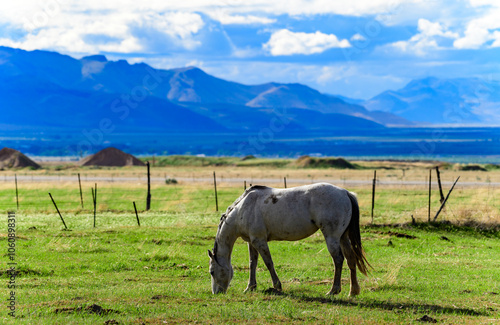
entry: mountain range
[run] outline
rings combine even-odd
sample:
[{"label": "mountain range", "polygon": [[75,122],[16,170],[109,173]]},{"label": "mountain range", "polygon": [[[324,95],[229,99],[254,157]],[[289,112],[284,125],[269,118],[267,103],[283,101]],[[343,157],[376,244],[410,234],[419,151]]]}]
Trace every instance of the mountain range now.
[{"label": "mountain range", "polygon": [[109,61],[102,55],[89,56],[77,59],[54,52],[42,51],[27,51],[0,46],[0,108],[2,112],[0,123],[3,127],[76,130],[99,127],[101,122],[105,128],[119,128],[124,132],[132,132],[158,130],[169,132],[217,132],[240,131],[257,132],[269,126],[277,118],[287,131],[302,132],[354,128],[382,128],[388,124],[409,124],[406,120],[387,112],[379,111],[370,111],[359,105],[348,103],[337,97],[321,93],[305,85],[272,83],[257,85],[246,85],[214,77],[195,67],[165,70],[155,69],[143,63],[130,64],[123,60]]},{"label": "mountain range", "polygon": [[500,101],[499,82],[474,79],[446,79],[429,78],[413,81],[400,90],[384,92],[366,101],[321,93],[303,84],[268,83],[259,85],[247,85],[217,78],[196,67],[189,67],[167,70],[154,68],[144,63],[130,64],[126,60],[110,61],[103,55],[88,56],[79,59],[49,51],[27,51],[0,46],[0,126],[5,129],[35,129],[77,131],[96,128],[106,132],[118,129],[123,133],[158,131],[174,133],[213,132],[220,133],[238,131],[253,133],[268,129],[284,132],[328,134],[335,130],[382,129],[388,126],[413,126],[421,124],[500,124],[500,114],[497,113]]},{"label": "mountain range", "polygon": [[463,125],[482,125],[487,126],[500,125],[500,82],[493,80],[487,80],[476,78],[439,79],[434,77],[429,77],[423,79],[413,80],[404,87],[396,91],[388,90],[366,101],[357,103],[372,111],[382,111],[391,113],[419,124]]}]

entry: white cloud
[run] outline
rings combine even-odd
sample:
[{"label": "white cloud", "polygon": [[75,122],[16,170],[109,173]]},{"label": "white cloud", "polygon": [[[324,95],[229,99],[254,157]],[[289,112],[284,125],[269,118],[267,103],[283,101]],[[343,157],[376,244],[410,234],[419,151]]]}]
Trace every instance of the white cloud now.
[{"label": "white cloud", "polygon": [[367,38],[362,35],[358,33],[356,34],[355,34],[349,39],[352,41],[365,41],[366,39]]},{"label": "white cloud", "polygon": [[209,16],[213,19],[219,22],[224,25],[236,24],[241,25],[248,25],[261,24],[265,25],[275,23],[276,19],[261,16],[249,15],[230,14],[225,10],[217,10],[213,12],[209,12]]},{"label": "white cloud", "polygon": [[488,30],[474,25],[476,24],[472,24],[467,27],[465,32],[465,36],[456,40],[453,44],[455,48],[460,49],[478,49],[486,42],[490,39],[490,35]]},{"label": "white cloud", "polygon": [[203,20],[199,14],[183,12],[169,12],[161,14],[150,14],[142,19],[143,23],[147,23],[152,25],[152,27],[176,37],[184,39],[188,38],[192,35],[200,31],[204,24]]},{"label": "white cloud", "polygon": [[500,47],[500,31],[496,31],[494,32],[493,32],[492,36],[494,40],[494,41],[491,46],[491,47],[495,48],[493,47]]},{"label": "white cloud", "polygon": [[418,29],[419,33],[410,38],[408,41],[399,41],[392,44],[393,47],[397,48],[403,52],[411,52],[417,55],[425,55],[431,49],[436,49],[440,48],[438,41],[445,39],[455,39],[459,37],[457,33],[452,32],[446,29],[443,25],[438,22],[434,22],[424,19],[418,19]]},{"label": "white cloud", "polygon": [[459,35],[450,31],[445,31],[443,26],[438,22],[433,23],[425,19],[419,19],[418,24],[418,29],[423,36],[423,37],[442,36],[440,37],[451,38],[457,38],[458,36]]},{"label": "white cloud", "polygon": [[[17,0],[4,3],[0,12],[0,24],[5,24],[18,31],[16,36],[3,35],[0,44],[28,49],[51,49],[69,53],[117,52],[121,53],[138,52],[150,53],[161,50],[161,45],[152,43],[163,34],[171,46],[189,51],[202,47],[202,38],[196,38],[197,34],[210,27],[207,16],[225,25],[233,24],[244,25],[270,25],[276,23],[281,15],[290,15],[296,17],[307,15],[328,14],[355,16],[370,16],[386,25],[400,22],[399,17],[412,17],[427,12],[431,6],[433,12],[440,12],[439,8],[448,8],[449,4],[425,0],[360,0],[342,1],[320,0],[277,0],[270,2],[266,0],[196,0],[178,1],[148,0],[145,4],[134,0],[88,0],[84,1],[70,0]],[[319,53],[329,48],[350,46],[348,39],[340,41],[332,34],[323,34],[319,32],[312,34],[286,32],[282,30],[275,33],[265,47],[272,55],[283,55]],[[499,14],[494,12],[481,18],[488,21],[481,24],[471,22],[463,38],[455,40],[456,48],[476,48],[487,42],[491,42],[491,46],[499,46],[500,38],[496,36],[494,26]],[[426,48],[440,46],[439,38],[451,38],[453,34],[440,24],[421,19],[419,25],[420,35],[406,42],[400,42],[394,45],[405,51],[414,50],[423,54]],[[494,0],[470,0],[473,7],[492,6],[499,3]],[[360,33],[351,36],[351,41],[364,41]],[[93,36],[102,36],[107,42],[91,42],[99,37]],[[251,51],[233,53],[247,57]],[[140,34],[134,27],[147,29]]]},{"label": "white cloud", "polygon": [[[490,8],[486,13],[479,17],[469,21],[465,30],[464,36],[458,39],[454,43],[454,47],[458,49],[478,49],[493,40],[492,47],[498,47],[500,42],[498,33],[500,28],[500,3],[496,2],[496,8]],[[480,6],[488,4],[488,1],[473,1],[473,4]]]},{"label": "white cloud", "polygon": [[267,0],[198,0],[176,1],[152,0],[141,2],[134,0],[88,0],[84,1],[72,0],[18,0],[2,3],[2,11],[0,11],[0,21],[8,21],[28,28],[28,25],[44,25],[58,15],[71,16],[86,13],[90,16],[101,13],[105,13],[109,16],[125,12],[137,14],[152,13],[177,12],[203,13],[215,18],[224,24],[268,24],[274,22],[274,17],[281,15],[290,15],[294,16],[322,14],[333,14],[354,16],[373,15],[392,13],[402,4],[426,2],[423,0],[361,0],[341,1],[319,0],[276,0],[271,2]]},{"label": "white cloud", "polygon": [[[278,56],[321,53],[332,48],[364,49],[365,45],[369,44],[380,49],[394,52],[394,48],[419,55],[429,54],[432,50],[454,47],[458,49],[471,48],[500,47],[500,0],[444,0],[355,0],[347,1],[313,0],[197,0],[178,1],[150,0],[144,2],[133,0],[16,0],[3,2],[0,14],[0,26],[8,26],[0,34],[0,44],[25,49],[49,49],[76,56],[102,52],[121,53],[131,53],[136,56],[160,58],[162,54],[175,52],[180,57],[194,59],[214,54],[208,48],[216,48],[224,42],[228,50],[216,59],[253,58],[267,54]],[[361,31],[353,27],[346,39],[339,39],[334,31],[325,32],[322,24],[315,27],[324,32],[308,33],[292,32],[297,29],[295,22],[303,18],[312,22],[318,14],[323,15],[343,15],[361,17]],[[391,39],[393,31],[399,26],[397,38],[405,31],[405,27],[418,20],[418,33],[407,40],[395,43],[390,46],[381,46],[381,42]],[[244,25],[252,25],[251,33],[260,27],[275,31],[267,41],[261,41],[263,34],[250,37],[245,44]],[[225,33],[223,25],[240,25],[237,34]],[[327,69],[322,71],[320,80],[327,80],[334,75]],[[365,32],[372,24],[381,30],[371,34]],[[312,58],[301,57],[302,62],[311,62]],[[370,56],[371,46],[364,53]],[[257,44],[265,43],[262,47]]]},{"label": "white cloud", "polygon": [[204,22],[202,18],[199,14],[186,12],[167,12],[165,13],[147,13],[136,18],[138,29],[134,34],[139,34],[143,33],[144,43],[155,43],[156,39],[162,36],[168,36],[170,42],[174,42],[176,46],[188,50],[192,50],[201,45],[200,41],[196,40],[193,36],[199,32],[204,26]]},{"label": "white cloud", "polygon": [[268,42],[263,45],[263,48],[268,51],[274,56],[300,54],[315,54],[324,52],[326,50],[333,48],[345,48],[351,46],[348,40],[339,40],[334,34],[325,34],[318,31],[314,33],[293,32],[287,29],[281,29],[281,30],[274,32],[271,36]]},{"label": "white cloud", "polygon": [[[342,1],[320,0],[276,0],[271,2],[267,0],[199,0],[176,1],[150,0],[141,3],[135,0],[88,0],[84,1],[72,0],[16,0],[3,3],[0,19],[5,18],[12,21],[22,21],[45,20],[40,17],[46,14],[53,16],[57,14],[86,13],[91,14],[101,12],[106,12],[112,15],[118,12],[128,12],[135,13],[154,12],[158,13],[175,11],[204,13],[211,16],[221,12],[225,15],[222,19],[241,21],[242,17],[247,18],[255,23],[268,23],[274,19],[268,16],[289,15],[298,16],[302,15],[331,14],[355,16],[375,16],[379,19],[385,20],[396,15],[404,15],[414,13],[413,18],[418,14],[427,13],[428,8],[435,12],[440,10],[445,11],[455,2],[449,1],[407,0],[360,0]],[[470,0],[473,6],[498,5],[498,0]]]},{"label": "white cloud", "polygon": [[[272,1],[264,0],[197,0],[179,1],[149,0],[147,3],[149,8],[158,11],[181,11],[202,12],[208,14],[221,10],[228,14],[236,14],[245,16],[257,13],[263,13],[274,16],[281,15],[296,15],[333,14],[356,16],[383,14],[393,12],[396,8],[402,4],[415,3],[425,3],[429,0],[360,0],[342,1],[320,0],[276,0]],[[126,0],[122,1],[116,0],[100,1],[98,0],[84,1],[85,6],[98,7],[102,9],[111,9],[119,7],[136,8],[142,8],[145,6],[135,0]]]},{"label": "white cloud", "polygon": [[[244,2],[240,0],[226,0],[229,6],[237,4],[240,8],[245,6],[245,10],[254,11],[256,10],[276,15],[286,14],[291,15],[337,14],[341,15],[358,16],[380,14],[389,12],[402,3],[409,2],[402,0],[395,0],[391,1],[383,0],[360,0],[342,1],[320,0],[277,0],[273,1],[257,0]],[[410,2],[418,2],[418,0],[414,0]]]},{"label": "white cloud", "polygon": [[500,5],[500,3],[497,1],[499,0],[469,0],[470,4],[474,7],[489,6],[499,7]]},{"label": "white cloud", "polygon": [[315,70],[314,72],[316,76],[316,80],[315,80],[317,84],[325,85],[333,81],[338,81],[350,74],[352,67],[348,67],[343,65],[338,65],[336,66],[325,66],[321,67],[319,71]]},{"label": "white cloud", "polygon": [[67,53],[88,53],[109,52],[128,53],[149,51],[148,45],[151,41],[150,33],[154,33],[156,37],[162,35],[167,38],[178,47],[189,50],[199,47],[200,43],[193,37],[205,26],[202,18],[198,13],[182,12],[169,12],[159,13],[145,10],[136,12],[132,10],[98,11],[81,11],[71,7],[63,6],[55,0],[51,1],[56,4],[50,7],[39,7],[39,11],[21,12],[25,15],[20,19],[11,22],[15,26],[25,31],[25,36],[13,38],[3,37],[0,41],[0,45],[4,45],[28,50],[41,49],[49,49]]}]

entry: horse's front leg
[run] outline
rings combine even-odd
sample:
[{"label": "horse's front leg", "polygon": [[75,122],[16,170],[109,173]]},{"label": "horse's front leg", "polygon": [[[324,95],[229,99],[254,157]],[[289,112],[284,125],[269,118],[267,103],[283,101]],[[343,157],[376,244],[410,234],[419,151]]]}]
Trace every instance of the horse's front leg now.
[{"label": "horse's front leg", "polygon": [[256,277],[256,272],[258,260],[258,251],[254,248],[250,242],[248,243],[249,253],[249,261],[250,273],[248,285],[244,292],[248,292],[253,291],[255,290],[257,286]]},{"label": "horse's front leg", "polygon": [[253,247],[255,247],[261,256],[269,271],[273,282],[273,288],[279,291],[282,291],[282,285],[278,277],[274,267],[274,263],[273,263],[268,245],[266,240],[259,239],[255,239],[251,241]]}]

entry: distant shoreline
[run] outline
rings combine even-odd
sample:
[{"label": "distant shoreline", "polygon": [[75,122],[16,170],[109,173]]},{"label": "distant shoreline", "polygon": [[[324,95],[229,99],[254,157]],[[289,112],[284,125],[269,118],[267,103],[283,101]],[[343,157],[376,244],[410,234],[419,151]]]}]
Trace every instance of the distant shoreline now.
[{"label": "distant shoreline", "polygon": [[77,151],[71,150],[81,139],[82,133],[67,131],[54,131],[41,134],[34,131],[12,132],[0,131],[0,147],[10,147],[18,150],[35,160],[43,162],[54,162],[75,161],[108,147],[112,146],[139,157],[181,155],[215,157],[243,157],[249,155],[265,158],[297,158],[304,155],[315,157],[341,157],[351,160],[379,160],[442,161],[456,163],[500,163],[500,128],[430,128],[399,128],[347,130],[334,130],[330,132],[303,133],[299,132],[278,132],[274,134],[245,132],[219,133],[170,133],[166,132],[134,133],[122,133],[116,132],[108,135],[100,141]]}]

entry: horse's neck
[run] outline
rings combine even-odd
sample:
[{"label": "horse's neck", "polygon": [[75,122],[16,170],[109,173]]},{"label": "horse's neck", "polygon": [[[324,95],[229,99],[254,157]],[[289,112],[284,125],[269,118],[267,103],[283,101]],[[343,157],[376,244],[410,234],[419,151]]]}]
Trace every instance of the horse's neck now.
[{"label": "horse's neck", "polygon": [[231,220],[226,220],[222,225],[219,230],[217,234],[216,240],[218,244],[217,251],[217,256],[226,260],[230,264],[231,260],[231,256],[234,244],[239,235],[236,229],[232,223],[231,225]]}]

